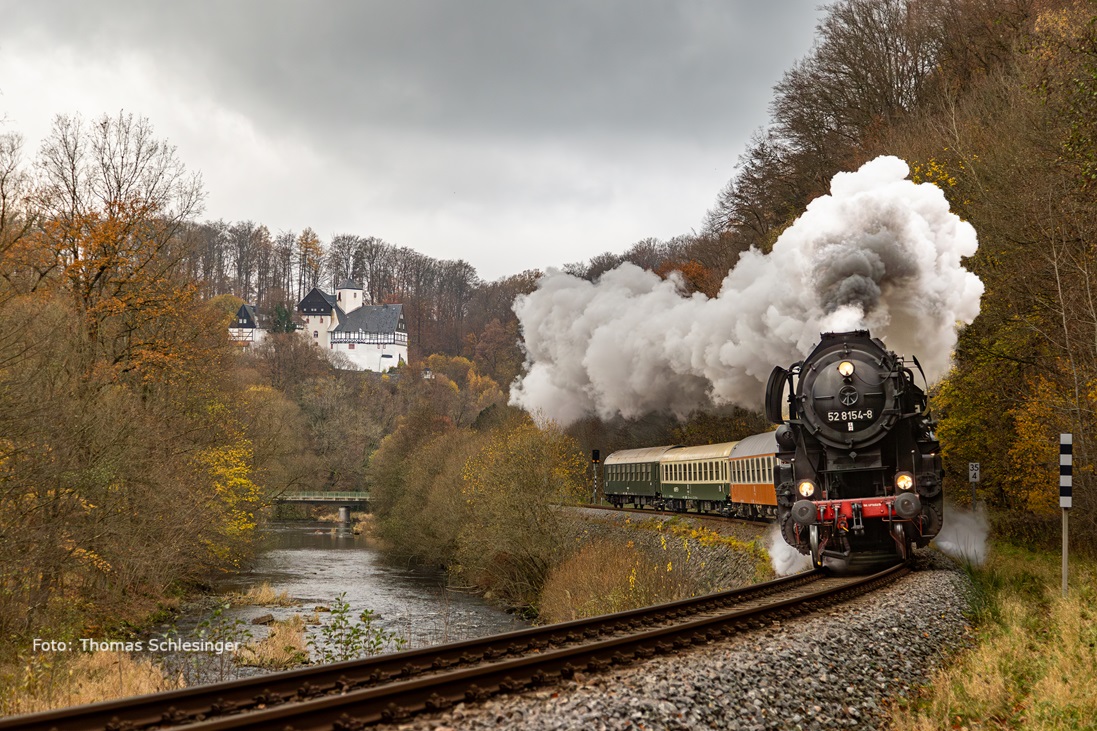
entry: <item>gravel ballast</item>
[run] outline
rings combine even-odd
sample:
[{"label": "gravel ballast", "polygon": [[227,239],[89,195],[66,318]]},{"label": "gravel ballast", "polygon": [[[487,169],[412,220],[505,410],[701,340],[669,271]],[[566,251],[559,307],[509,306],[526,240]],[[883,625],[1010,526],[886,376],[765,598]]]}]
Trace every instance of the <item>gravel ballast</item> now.
[{"label": "gravel ballast", "polygon": [[971,633],[965,619],[969,587],[966,577],[949,559],[933,551],[921,551],[916,559],[916,571],[882,590],[813,615],[688,650],[596,674],[580,674],[554,688],[494,698],[481,704],[460,705],[445,713],[422,717],[402,724],[377,727],[391,731],[446,731],[450,729],[801,729],[879,729],[887,726],[888,705],[923,684],[945,655],[968,642]]}]

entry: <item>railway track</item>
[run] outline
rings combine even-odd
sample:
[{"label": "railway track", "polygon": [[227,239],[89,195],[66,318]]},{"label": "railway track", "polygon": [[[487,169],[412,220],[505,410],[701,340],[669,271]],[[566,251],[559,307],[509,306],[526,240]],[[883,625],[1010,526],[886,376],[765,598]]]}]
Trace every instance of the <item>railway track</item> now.
[{"label": "railway track", "polygon": [[751,519],[733,516],[725,516],[718,513],[712,513],[692,511],[676,511],[664,509],[625,507],[619,508],[611,505],[589,504],[584,504],[577,506],[585,509],[605,511],[613,513],[633,513],[649,517],[682,517],[705,521],[711,521],[717,524],[730,522],[751,526],[762,527],[774,524],[774,519]]},{"label": "railway track", "polygon": [[381,722],[398,722],[418,713],[442,710],[460,702],[481,700],[495,694],[548,685],[579,672],[589,672],[713,641],[794,616],[808,613],[872,590],[905,574],[908,568],[896,566],[868,577],[832,577],[823,572],[811,572],[731,591],[631,611],[462,642],[329,665],[0,720],[0,731],[23,729],[29,731],[106,729],[124,731],[165,728],[210,731],[225,729],[332,729],[351,731]]}]

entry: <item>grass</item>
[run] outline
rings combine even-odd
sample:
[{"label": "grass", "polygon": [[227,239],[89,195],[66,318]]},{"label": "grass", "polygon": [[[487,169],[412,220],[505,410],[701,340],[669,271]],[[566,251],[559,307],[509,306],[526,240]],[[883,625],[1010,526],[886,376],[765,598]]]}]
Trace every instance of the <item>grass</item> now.
[{"label": "grass", "polygon": [[144,659],[138,659],[124,652],[90,652],[67,656],[56,654],[35,656],[18,668],[17,672],[0,683],[6,690],[0,694],[0,715],[23,714],[175,689],[185,686],[182,678],[168,678],[156,664]]},{"label": "grass", "polygon": [[292,668],[307,661],[309,657],[305,636],[306,620],[298,613],[286,620],[275,621],[271,626],[268,636],[256,643],[249,643],[237,651],[235,658],[237,664],[276,670]]},{"label": "grass", "polygon": [[1070,569],[1070,590],[1066,599],[1061,596],[1061,558],[1056,554],[1040,553],[1004,545],[994,546],[984,568],[968,568],[974,588],[974,619],[978,627],[978,644],[943,667],[914,703],[899,707],[893,714],[893,727],[900,731],[927,731],[931,729],[1093,729],[1097,713],[1097,567],[1091,562],[1072,559]]},{"label": "grass", "polygon": [[601,538],[590,542],[549,572],[542,592],[538,620],[546,624],[634,609],[693,595],[698,589],[686,574],[653,562],[650,558],[634,547],[633,542],[620,539]]},{"label": "grass", "polygon": [[269,582],[264,582],[260,585],[249,587],[246,593],[231,593],[225,598],[232,604],[238,606],[277,606],[281,607],[296,606],[297,602],[284,591],[280,592],[275,592]]}]

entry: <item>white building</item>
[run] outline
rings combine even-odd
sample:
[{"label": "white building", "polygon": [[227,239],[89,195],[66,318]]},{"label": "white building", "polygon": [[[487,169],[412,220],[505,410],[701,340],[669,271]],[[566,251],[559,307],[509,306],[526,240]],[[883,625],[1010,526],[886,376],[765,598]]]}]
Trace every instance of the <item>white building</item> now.
[{"label": "white building", "polygon": [[363,305],[363,290],[349,279],[339,285],[334,295],[327,294],[318,288],[313,288],[296,307],[304,324],[304,334],[314,344],[323,349],[344,354],[359,370],[383,372],[407,360],[408,337],[401,304]]},{"label": "white building", "polygon": [[258,319],[256,313],[255,306],[248,304],[243,304],[238,311],[232,324],[229,329],[230,341],[243,347],[254,346],[263,340],[265,333],[258,325]]}]

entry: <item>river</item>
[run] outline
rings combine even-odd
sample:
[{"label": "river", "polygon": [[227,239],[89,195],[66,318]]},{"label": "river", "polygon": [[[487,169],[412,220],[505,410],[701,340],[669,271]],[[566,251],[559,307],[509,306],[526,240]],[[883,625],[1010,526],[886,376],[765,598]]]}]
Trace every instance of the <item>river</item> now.
[{"label": "river", "polygon": [[[374,611],[374,626],[398,638],[406,649],[457,641],[515,630],[527,626],[521,620],[488,604],[478,596],[447,589],[445,573],[394,564],[348,529],[325,522],[275,522],[263,528],[262,547],[252,568],[218,582],[217,593],[243,592],[267,582],[276,593],[286,592],[296,606],[233,606],[213,616],[209,608],[182,615],[174,627],[182,640],[201,635],[223,639],[249,635],[253,641],[266,635],[266,626],[252,625],[252,620],[269,614],[278,619],[315,613],[321,622],[330,622],[333,615],[325,610],[335,607],[341,596],[349,608],[348,617],[355,618],[364,610]],[[200,671],[195,665],[196,658],[188,658],[182,671],[191,683],[255,674],[255,669],[233,668],[222,657]],[[321,624],[307,627],[308,639],[322,643]],[[396,649],[390,642],[385,649]]]}]

